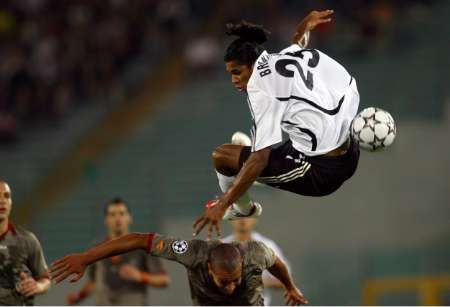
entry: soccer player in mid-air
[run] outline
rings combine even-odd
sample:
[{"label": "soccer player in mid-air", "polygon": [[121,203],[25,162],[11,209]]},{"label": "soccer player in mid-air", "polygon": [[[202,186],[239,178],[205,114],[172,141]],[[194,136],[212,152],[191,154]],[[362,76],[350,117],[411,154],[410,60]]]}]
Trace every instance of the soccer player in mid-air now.
[{"label": "soccer player in mid-air", "polygon": [[87,252],[69,255],[54,262],[51,269],[52,278],[58,283],[72,275],[72,282],[79,280],[82,276],[87,266],[99,260],[136,250],[141,249],[154,256],[161,257],[177,262],[185,266],[187,270],[193,305],[264,305],[263,293],[262,272],[267,269],[282,283],[285,289],[285,302],[289,305],[307,304],[307,302],[294,283],[284,263],[276,256],[272,250],[262,243],[254,241],[249,241],[245,243],[223,243],[219,241],[189,240],[181,240],[153,233],[131,233],[113,240],[108,241],[88,250]]},{"label": "soccer player in mid-air", "polygon": [[[227,34],[239,37],[228,46],[224,59],[227,71],[231,74],[231,81],[238,90],[247,94],[247,100],[253,120],[251,132],[252,144],[247,146],[229,144],[221,145],[213,151],[213,161],[223,194],[214,202],[209,202],[203,215],[194,222],[194,235],[198,234],[208,224],[208,238],[215,230],[220,237],[220,219],[230,220],[242,217],[258,217],[262,210],[260,204],[250,200],[247,191],[255,181],[305,196],[323,196],[331,194],[355,173],[359,158],[359,146],[350,138],[350,127],[359,107],[359,96],[355,80],[344,67],[321,51],[304,48],[306,44],[302,42],[317,25],[329,22],[332,10],[318,12],[313,10],[299,25],[292,41],[292,45],[278,53],[270,54],[261,46],[267,39],[268,31],[262,27],[245,22],[227,25]],[[282,143],[282,132],[287,133],[288,139]]]}]

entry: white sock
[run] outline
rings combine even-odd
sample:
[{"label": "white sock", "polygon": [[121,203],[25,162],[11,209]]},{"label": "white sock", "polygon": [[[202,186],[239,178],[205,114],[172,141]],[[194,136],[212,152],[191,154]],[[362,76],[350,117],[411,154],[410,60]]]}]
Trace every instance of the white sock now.
[{"label": "white sock", "polygon": [[[249,195],[246,191],[233,205],[235,209],[237,209],[240,213],[244,214],[248,214],[251,210],[253,205]],[[220,188],[221,188],[222,192],[226,192],[233,183],[235,179],[235,177],[230,177],[223,175],[216,171],[218,179]]]}]

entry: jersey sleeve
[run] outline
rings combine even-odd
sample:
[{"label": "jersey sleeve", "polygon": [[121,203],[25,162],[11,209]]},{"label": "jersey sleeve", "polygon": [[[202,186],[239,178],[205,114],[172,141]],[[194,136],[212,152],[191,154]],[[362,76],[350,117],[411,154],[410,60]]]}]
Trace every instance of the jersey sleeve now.
[{"label": "jersey sleeve", "polygon": [[[281,142],[283,139],[281,127],[281,123],[285,109],[286,104],[274,98],[278,88],[281,85],[280,80],[277,79],[273,67],[270,73],[262,75],[257,66],[253,72],[247,85],[248,104],[253,118],[252,137],[252,152],[257,151]],[[268,66],[270,63],[274,60],[267,60]]]},{"label": "jersey sleeve", "polygon": [[278,143],[282,141],[282,134],[281,123],[284,112],[285,104],[286,103],[275,100],[266,88],[266,82],[261,82],[257,76],[248,85],[247,90],[249,107],[251,112],[253,121],[252,134],[252,152],[260,150]]},{"label": "jersey sleeve", "polygon": [[153,256],[164,258],[168,260],[175,261],[189,268],[195,264],[198,255],[207,248],[207,243],[203,241],[199,240],[184,240],[158,234],[149,234],[149,239],[148,243],[147,252],[148,253]]},{"label": "jersey sleeve", "polygon": [[48,268],[44,256],[42,248],[40,243],[34,234],[30,233],[29,240],[29,251],[28,266],[32,274],[33,278],[37,279],[45,277],[49,277],[48,272]]},{"label": "jersey sleeve", "polygon": [[260,265],[263,270],[267,269],[271,267],[275,264],[277,257],[273,250],[263,243],[262,242],[252,241],[250,249],[252,253],[252,257],[255,262]]}]

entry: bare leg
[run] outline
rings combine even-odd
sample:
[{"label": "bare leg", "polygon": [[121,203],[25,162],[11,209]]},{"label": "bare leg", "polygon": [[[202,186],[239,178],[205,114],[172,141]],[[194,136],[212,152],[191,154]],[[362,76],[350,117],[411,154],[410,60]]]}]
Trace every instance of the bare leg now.
[{"label": "bare leg", "polygon": [[[212,157],[214,165],[216,170],[220,188],[225,193],[233,183],[235,178],[234,176],[238,174],[240,167],[239,163],[241,152],[244,147],[245,146],[229,144],[225,144],[216,148],[213,152]],[[252,203],[250,198],[248,192],[246,192],[239,198],[233,206],[240,212],[243,214],[248,214],[252,209]]]}]

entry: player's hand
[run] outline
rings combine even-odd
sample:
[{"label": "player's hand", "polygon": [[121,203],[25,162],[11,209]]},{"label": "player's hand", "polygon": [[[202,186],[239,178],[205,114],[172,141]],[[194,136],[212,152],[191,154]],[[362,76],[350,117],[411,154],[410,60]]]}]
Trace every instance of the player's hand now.
[{"label": "player's hand", "polygon": [[79,302],[81,301],[81,297],[79,293],[77,292],[75,293],[71,293],[67,295],[66,300],[67,305],[75,305]]},{"label": "player's hand", "polygon": [[72,254],[64,257],[53,262],[50,271],[51,279],[58,283],[64,280],[71,275],[76,275],[70,279],[70,282],[75,282],[79,280],[84,274],[87,264],[85,254],[81,253],[76,254]]},{"label": "player's hand", "polygon": [[334,11],[332,10],[325,10],[323,11],[313,11],[308,14],[298,25],[296,31],[292,40],[292,43],[299,44],[305,48],[307,46],[309,38],[309,33],[317,26],[321,24],[331,22],[331,16]]},{"label": "player's hand", "polygon": [[310,31],[320,24],[327,23],[331,21],[331,17],[330,16],[335,12],[332,10],[326,10],[322,11],[313,11],[308,14],[302,21],[306,26],[305,31]]},{"label": "player's hand", "polygon": [[214,230],[219,238],[221,236],[220,223],[225,213],[227,206],[225,202],[220,199],[219,198],[216,202],[210,203],[206,206],[204,214],[195,221],[193,225],[194,231],[193,235],[195,236],[199,234],[206,225],[208,225],[208,233],[207,237],[209,241],[212,238]]},{"label": "player's hand", "polygon": [[291,306],[295,306],[308,304],[308,302],[303,295],[299,289],[295,287],[294,287],[290,289],[286,289],[285,296],[284,294],[285,300],[285,304]]},{"label": "player's hand", "polygon": [[141,282],[142,278],[142,273],[135,267],[131,265],[127,264],[126,265],[122,265],[119,270],[119,276],[126,280],[138,282]]},{"label": "player's hand", "polygon": [[21,294],[26,297],[32,296],[37,294],[41,292],[42,290],[38,282],[34,279],[24,272],[20,272],[20,280],[16,285],[16,290]]}]

